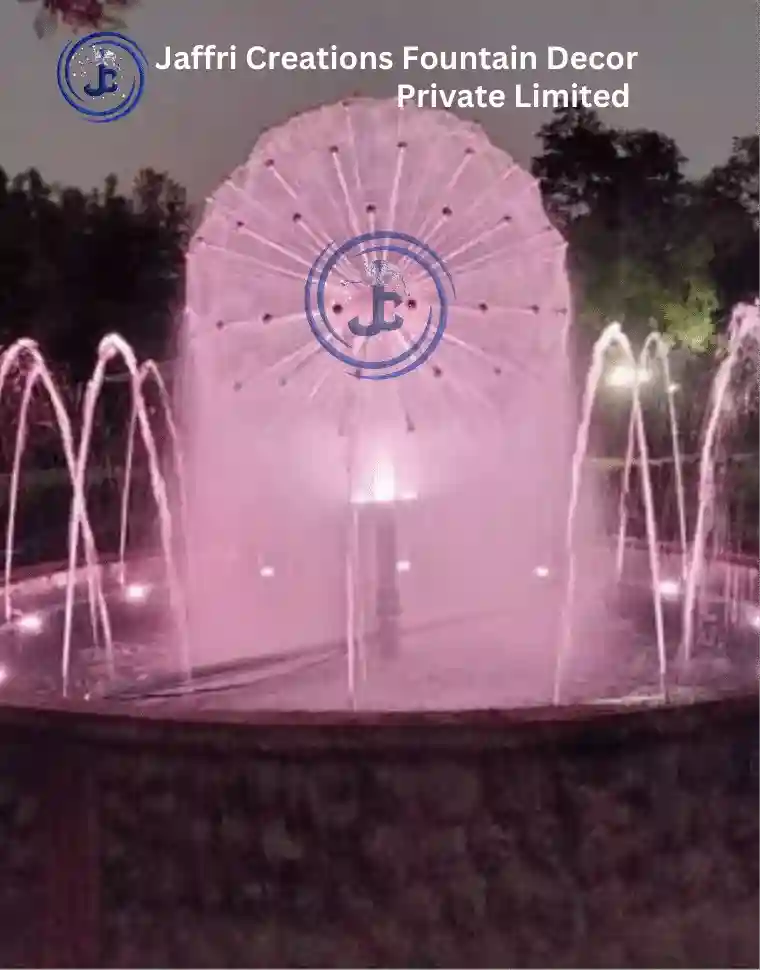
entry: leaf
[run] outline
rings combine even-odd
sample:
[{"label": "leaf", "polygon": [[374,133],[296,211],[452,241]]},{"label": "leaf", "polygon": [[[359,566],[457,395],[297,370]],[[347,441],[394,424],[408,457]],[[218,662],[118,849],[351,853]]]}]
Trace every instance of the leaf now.
[{"label": "leaf", "polygon": [[57,17],[54,11],[42,7],[35,16],[33,23],[33,27],[37,37],[41,39],[55,32],[57,25]]}]

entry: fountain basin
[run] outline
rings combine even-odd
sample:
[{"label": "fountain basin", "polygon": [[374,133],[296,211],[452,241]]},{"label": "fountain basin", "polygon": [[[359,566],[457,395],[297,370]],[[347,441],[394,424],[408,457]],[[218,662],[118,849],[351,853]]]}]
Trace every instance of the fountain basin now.
[{"label": "fountain basin", "polygon": [[171,713],[168,709],[115,714],[112,706],[47,703],[34,708],[0,705],[0,861],[3,871],[0,922],[18,931],[0,934],[0,959],[8,966],[421,966],[756,966],[758,933],[757,695],[645,710],[593,707],[475,713]]},{"label": "fountain basin", "polygon": [[[101,583],[110,618],[113,640],[112,654],[93,637],[86,568],[76,571],[69,697],[132,706],[155,706],[180,711],[375,710],[471,710],[529,708],[550,701],[555,648],[552,623],[547,624],[547,638],[531,644],[529,650],[508,640],[509,612],[464,615],[433,624],[402,624],[398,656],[385,657],[375,637],[368,636],[354,662],[354,691],[349,690],[350,665],[344,640],[316,640],[282,652],[263,644],[251,644],[249,654],[219,663],[193,666],[188,677],[169,622],[168,596],[160,559],[146,559],[123,566],[111,562],[100,567]],[[670,667],[667,679],[669,698],[694,699],[746,688],[757,689],[758,609],[750,597],[757,584],[757,570],[750,560],[713,562],[707,574],[695,652],[686,669],[676,663],[682,625],[679,579],[683,568],[678,552],[662,553],[662,600]],[[664,701],[659,685],[651,590],[645,568],[647,552],[632,541],[626,551],[625,570],[614,597],[606,605],[604,625],[591,643],[581,640],[572,648],[564,692],[567,702],[644,704]],[[0,695],[21,698],[32,704],[62,695],[61,646],[67,573],[64,567],[50,567],[19,578],[12,590],[12,618],[0,627]]]}]

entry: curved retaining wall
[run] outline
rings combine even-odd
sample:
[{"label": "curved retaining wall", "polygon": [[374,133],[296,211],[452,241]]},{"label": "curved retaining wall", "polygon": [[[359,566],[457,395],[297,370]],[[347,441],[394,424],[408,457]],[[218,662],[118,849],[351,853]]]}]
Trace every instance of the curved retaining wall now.
[{"label": "curved retaining wall", "polygon": [[617,712],[596,709],[492,714],[232,719],[223,722],[185,721],[68,710],[0,706],[0,965],[79,967],[401,967],[758,967],[758,699],[754,695],[665,710]]}]

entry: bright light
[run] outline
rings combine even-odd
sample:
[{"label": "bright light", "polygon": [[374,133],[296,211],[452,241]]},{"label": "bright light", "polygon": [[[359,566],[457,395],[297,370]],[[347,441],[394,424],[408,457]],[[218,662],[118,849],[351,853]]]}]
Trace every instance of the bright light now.
[{"label": "bright light", "polygon": [[416,500],[418,496],[413,492],[405,492],[389,500],[380,500],[374,497],[374,494],[370,495],[363,493],[359,493],[353,496],[351,500],[352,504],[359,505],[366,505],[391,501],[410,502]]},{"label": "bright light", "polygon": [[398,573],[405,573],[410,571],[411,565],[410,561],[406,560],[399,560],[396,564],[396,569]]},{"label": "bright light", "polygon": [[672,394],[677,392],[680,388],[680,384],[676,382],[671,382],[668,387],[668,392]]},{"label": "bright light", "polygon": [[150,593],[150,586],[139,583],[129,583],[124,589],[124,596],[125,600],[131,603],[141,603],[146,601]]},{"label": "bright light", "polygon": [[760,633],[760,608],[752,606],[747,609],[747,621],[751,628]]},{"label": "bright light", "polygon": [[0,685],[4,684],[9,679],[10,675],[8,669],[4,666],[0,665]]},{"label": "bright light", "polygon": [[662,597],[666,599],[677,599],[681,593],[681,585],[678,581],[671,579],[664,579],[659,584],[659,592]]},{"label": "bright light", "polygon": [[606,383],[609,387],[622,388],[633,388],[634,386],[648,383],[652,378],[651,372],[645,368],[637,367],[630,364],[620,364],[611,368],[606,378]]},{"label": "bright light", "polygon": [[42,615],[38,613],[21,614],[15,621],[16,628],[24,633],[33,634],[39,633],[43,630],[44,622]]},{"label": "bright light", "polygon": [[260,573],[261,578],[270,578],[274,577],[275,573],[274,567],[269,565],[261,566]]},{"label": "bright light", "polygon": [[351,500],[353,504],[385,504],[400,501],[414,501],[417,497],[416,493],[407,490],[400,492],[397,487],[395,470],[393,464],[386,459],[377,461],[372,470],[372,479],[368,491],[362,491],[353,495]]},{"label": "bright light", "polygon": [[547,578],[549,575],[549,571],[548,567],[542,565],[536,567],[533,572],[536,577],[541,578]]},{"label": "bright light", "polygon": [[395,470],[390,462],[378,462],[374,469],[371,493],[372,501],[379,503],[393,502],[396,497],[396,491]]}]

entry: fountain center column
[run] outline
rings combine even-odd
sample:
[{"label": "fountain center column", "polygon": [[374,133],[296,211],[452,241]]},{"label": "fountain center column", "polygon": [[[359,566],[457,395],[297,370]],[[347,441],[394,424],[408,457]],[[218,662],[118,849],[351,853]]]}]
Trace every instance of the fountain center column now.
[{"label": "fountain center column", "polygon": [[399,655],[400,643],[399,625],[401,613],[401,602],[398,585],[397,556],[397,525],[396,504],[389,502],[372,506],[376,560],[376,586],[375,615],[377,626],[377,637],[378,655],[383,660],[395,659]]}]

